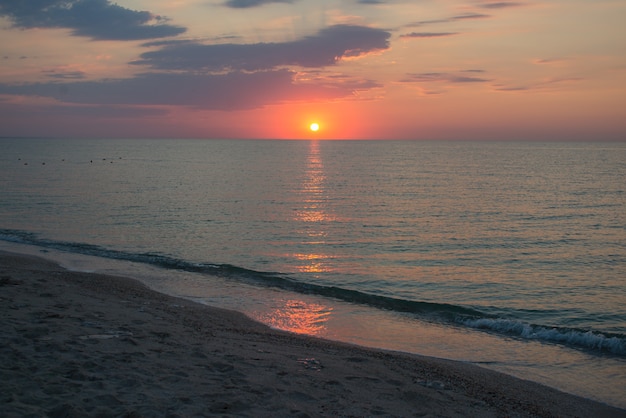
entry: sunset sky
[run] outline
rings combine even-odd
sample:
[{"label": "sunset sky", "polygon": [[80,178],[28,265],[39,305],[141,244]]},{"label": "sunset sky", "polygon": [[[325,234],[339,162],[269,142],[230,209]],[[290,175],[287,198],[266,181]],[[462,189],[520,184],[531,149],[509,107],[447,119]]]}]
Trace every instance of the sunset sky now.
[{"label": "sunset sky", "polygon": [[[586,140],[626,140],[626,1],[620,0],[167,0],[0,0],[0,136],[106,137],[125,138],[256,138]],[[308,128],[312,123],[320,124],[316,133]]]}]

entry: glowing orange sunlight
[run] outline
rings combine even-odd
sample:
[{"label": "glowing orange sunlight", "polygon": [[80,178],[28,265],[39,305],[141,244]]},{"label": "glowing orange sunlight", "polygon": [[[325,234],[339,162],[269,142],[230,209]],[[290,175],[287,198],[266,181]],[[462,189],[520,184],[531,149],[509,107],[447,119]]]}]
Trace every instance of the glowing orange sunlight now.
[{"label": "glowing orange sunlight", "polygon": [[332,314],[333,308],[329,306],[294,299],[285,301],[283,306],[278,307],[273,311],[260,318],[262,322],[269,323],[271,326],[279,329],[302,334],[315,335],[321,334],[326,328],[326,323]]},{"label": "glowing orange sunlight", "polygon": [[310,131],[315,132],[317,132],[320,128],[319,124],[315,122],[313,123],[311,123],[309,127]]}]

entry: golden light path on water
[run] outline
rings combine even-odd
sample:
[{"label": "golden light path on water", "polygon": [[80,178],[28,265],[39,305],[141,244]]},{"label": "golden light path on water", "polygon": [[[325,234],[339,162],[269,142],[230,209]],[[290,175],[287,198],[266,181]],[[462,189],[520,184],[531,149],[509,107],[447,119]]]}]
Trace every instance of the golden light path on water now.
[{"label": "golden light path on water", "polygon": [[[320,156],[319,141],[311,141],[307,158],[305,175],[299,191],[301,207],[295,212],[294,219],[302,225],[302,229],[298,231],[303,241],[309,244],[306,248],[321,246],[327,236],[327,232],[324,226],[326,222],[334,220],[334,216],[328,212],[326,200],[324,164]],[[325,332],[327,322],[331,316],[333,308],[324,304],[297,299],[283,300],[280,306],[263,315],[262,321],[273,327],[288,331],[313,335],[319,335]],[[307,273],[319,273],[331,271],[326,261],[333,256],[321,252],[295,252],[286,256],[299,261],[295,264],[297,271]],[[313,122],[310,127],[312,131],[317,131],[320,126]]]},{"label": "golden light path on water", "polygon": [[[325,182],[326,178],[323,162],[321,158],[318,141],[311,141],[307,158],[307,166],[304,179],[299,194],[301,198],[301,206],[295,213],[295,219],[303,226],[298,232],[302,237],[302,241],[314,247],[323,245],[328,233],[325,227],[325,223],[336,220],[335,216],[328,211],[326,200]],[[324,262],[333,256],[319,252],[297,252],[288,255],[299,261],[296,267],[299,272],[314,273],[328,272],[331,268]]]}]

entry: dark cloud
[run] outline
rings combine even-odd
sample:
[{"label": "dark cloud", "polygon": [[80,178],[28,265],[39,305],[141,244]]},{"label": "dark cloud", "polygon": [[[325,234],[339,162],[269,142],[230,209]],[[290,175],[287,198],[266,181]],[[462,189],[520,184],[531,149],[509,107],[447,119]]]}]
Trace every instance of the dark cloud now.
[{"label": "dark cloud", "polygon": [[452,21],[452,19],[448,18],[444,19],[437,19],[420,21],[408,24],[407,27],[415,27],[433,24],[443,23],[447,23]]},{"label": "dark cloud", "polygon": [[469,13],[467,14],[460,15],[449,17],[450,18],[427,20],[415,22],[405,26],[410,27],[416,27],[435,24],[446,23],[451,23],[451,22],[468,20],[490,18],[492,15],[477,13]]},{"label": "dark cloud", "polygon": [[257,108],[267,105],[293,101],[309,101],[335,99],[352,95],[355,91],[377,87],[376,83],[369,81],[350,81],[318,82],[314,84],[298,83],[294,80],[296,73],[286,70],[275,70],[250,73],[236,72],[206,75],[185,73],[150,73],[140,74],[133,78],[115,80],[37,83],[14,85],[0,84],[0,94],[35,96],[52,98],[64,103],[96,105],[165,105],[188,106],[214,110],[237,110]]},{"label": "dark cloud", "polygon": [[[32,136],[49,137],[53,136],[94,137],[133,137],[167,117],[170,112],[168,108],[143,106],[100,106],[78,105],[49,102],[44,104],[39,101],[32,102],[25,100],[16,101],[12,98],[5,102],[0,95],[0,124],[3,134],[9,136]],[[164,130],[152,131],[151,137],[161,134]],[[140,119],[143,123],[137,123]]]},{"label": "dark cloud", "polygon": [[561,89],[570,84],[583,81],[586,79],[579,77],[560,77],[558,78],[553,78],[523,86],[509,86],[501,84],[495,84],[493,88],[497,91],[509,92],[524,91],[552,91],[556,89]]},{"label": "dark cloud", "polygon": [[[437,82],[460,83],[479,83],[488,82],[492,80],[476,77],[472,77],[464,75],[452,73],[447,73],[434,72],[430,73],[422,73],[408,74],[408,78],[401,80],[404,82]],[[461,71],[460,73],[470,72],[483,71],[479,70],[470,70],[466,71]]]},{"label": "dark cloud", "polygon": [[6,16],[12,21],[15,27],[27,29],[34,28],[66,28],[71,29],[73,35],[87,37],[97,40],[135,40],[159,38],[178,35],[186,31],[183,27],[167,24],[167,19],[146,11],[137,11],[125,8],[106,0],[0,0],[0,16]]},{"label": "dark cloud", "polygon": [[[159,72],[147,72],[123,79],[85,80],[83,72],[60,68],[44,71],[42,75],[51,80],[46,82],[17,84],[0,84],[0,94],[49,98],[64,106],[86,105],[96,112],[99,105],[108,109],[118,106],[183,106],[214,110],[241,110],[288,102],[327,100],[349,97],[359,91],[381,86],[370,80],[356,80],[347,76],[334,77],[323,72],[311,73],[309,77],[297,77],[303,72],[284,68],[291,66],[310,68],[321,68],[334,64],[342,58],[353,57],[388,48],[390,33],[380,29],[347,25],[338,25],[320,30],[317,34],[296,41],[281,43],[231,44],[204,45],[194,41],[168,40],[148,42],[143,46],[160,48],[141,55],[141,59],[131,64],[149,66]],[[43,7],[44,0],[36,0],[37,7]]]},{"label": "dark cloud", "polygon": [[536,64],[550,64],[563,62],[567,60],[566,58],[549,58],[545,59],[537,59],[533,61]]},{"label": "dark cloud", "polygon": [[427,38],[444,37],[451,36],[459,34],[455,32],[411,32],[413,33],[406,34],[399,36],[402,38]]},{"label": "dark cloud", "polygon": [[17,117],[24,117],[24,115],[37,116],[52,117],[56,118],[61,117],[78,117],[127,119],[164,116],[168,113],[168,109],[154,107],[103,105],[96,105],[90,106],[70,104],[40,104],[18,103],[1,103],[0,108],[3,117],[10,115]]},{"label": "dark cloud", "polygon": [[2,57],[4,58],[2,59],[7,60],[12,60],[14,59],[25,60],[30,58],[32,58],[24,55],[17,57],[17,58],[6,55]]},{"label": "dark cloud", "polygon": [[527,91],[531,89],[532,88],[526,87],[496,87],[495,90],[497,91],[510,92],[523,91]]},{"label": "dark cloud", "polygon": [[[56,108],[62,108],[68,115],[75,116],[84,116],[98,118],[130,119],[148,117],[153,117],[166,116],[169,112],[167,109],[155,107],[104,105],[97,105],[93,106],[61,106]],[[58,114],[60,109],[57,109],[53,111]]]},{"label": "dark cloud", "polygon": [[52,80],[47,82],[16,84],[0,84],[0,94],[49,98],[64,106],[86,105],[96,112],[99,105],[109,109],[113,106],[183,106],[214,110],[237,110],[259,108],[267,105],[289,102],[326,100],[350,97],[358,91],[381,86],[370,80],[356,80],[347,76],[334,77],[323,72],[310,73],[309,77],[297,77],[301,72],[284,68],[290,66],[321,68],[336,63],[340,58],[360,56],[369,52],[388,48],[390,34],[383,30],[357,26],[337,25],[322,30],[315,35],[287,43],[229,44],[204,45],[193,41],[164,40],[145,43],[145,47],[156,47],[160,49],[142,54],[141,59],[133,63],[149,66],[163,72],[148,72],[124,79],[84,80],[85,74],[63,68],[44,71],[44,76]]},{"label": "dark cloud", "polygon": [[85,78],[85,73],[81,71],[64,71],[48,70],[42,71],[46,77],[49,78],[64,80],[71,79],[81,79]]},{"label": "dark cloud", "polygon": [[524,5],[523,3],[515,2],[495,2],[491,3],[487,3],[482,5],[480,5],[480,7],[488,9],[499,9],[513,7],[519,7]]},{"label": "dark cloud", "polygon": [[195,44],[195,42],[190,40],[172,39],[166,39],[168,40],[164,40],[150,41],[142,44],[143,47],[164,47],[182,45]]},{"label": "dark cloud", "polygon": [[232,8],[249,8],[261,6],[266,4],[275,3],[293,3],[293,0],[229,0],[224,3],[225,6]]},{"label": "dark cloud", "polygon": [[470,13],[468,14],[458,15],[451,18],[449,19],[453,21],[458,20],[467,20],[480,19],[492,17],[490,15],[477,13]]},{"label": "dark cloud", "polygon": [[265,70],[290,65],[305,67],[321,67],[333,65],[343,57],[354,57],[374,51],[388,49],[390,33],[384,30],[360,26],[344,25],[336,25],[321,30],[315,35],[291,42],[246,44],[226,44],[206,45],[192,42],[166,43],[160,50],[143,53],[140,60],[134,61],[130,64],[149,66],[154,69],[167,70],[220,71],[234,71],[238,70],[251,71]]}]

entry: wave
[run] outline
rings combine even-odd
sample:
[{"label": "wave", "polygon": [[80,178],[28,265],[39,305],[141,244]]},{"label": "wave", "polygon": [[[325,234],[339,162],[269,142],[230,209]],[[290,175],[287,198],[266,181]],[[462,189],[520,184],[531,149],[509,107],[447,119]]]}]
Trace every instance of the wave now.
[{"label": "wave", "polygon": [[297,293],[321,296],[392,311],[411,314],[420,319],[476,329],[527,340],[532,340],[563,345],[594,352],[609,353],[620,356],[626,356],[626,336],[619,334],[611,335],[590,330],[562,327],[551,327],[528,323],[517,319],[503,318],[492,315],[474,308],[450,304],[408,300],[367,293],[356,290],[299,281],[286,274],[256,271],[228,264],[196,263],[157,253],[135,253],[111,249],[91,244],[58,241],[41,238],[30,232],[6,229],[0,229],[0,240],[54,249],[73,253],[148,264],[162,268],[217,276],[265,287],[276,288]]},{"label": "wave", "polygon": [[593,351],[607,352],[622,356],[626,355],[626,337],[618,335],[609,335],[587,330],[582,330],[574,328],[556,327],[548,327],[540,325],[536,325],[517,320],[497,318],[468,318],[464,319],[459,319],[460,323],[471,328],[487,330],[501,334],[519,337],[523,339],[541,341],[561,344]]}]

